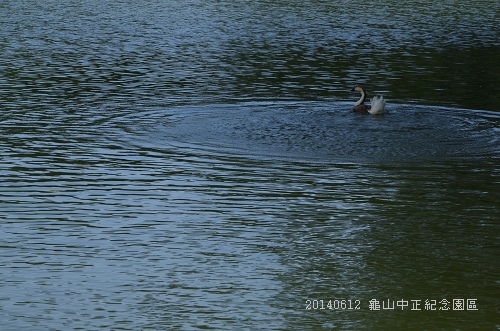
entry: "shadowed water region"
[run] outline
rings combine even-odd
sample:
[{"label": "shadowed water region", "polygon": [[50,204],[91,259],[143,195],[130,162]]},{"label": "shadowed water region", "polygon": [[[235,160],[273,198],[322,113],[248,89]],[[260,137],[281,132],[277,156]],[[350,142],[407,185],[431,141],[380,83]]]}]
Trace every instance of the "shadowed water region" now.
[{"label": "shadowed water region", "polygon": [[[434,4],[422,1],[140,1],[0,1],[0,231],[0,321],[2,330],[436,330],[499,330],[499,272],[500,124],[498,87],[500,74],[499,2],[495,1],[442,1]],[[349,92],[354,83],[365,83],[370,97],[381,93],[388,101],[384,116],[364,116],[349,111],[358,96]]]}]

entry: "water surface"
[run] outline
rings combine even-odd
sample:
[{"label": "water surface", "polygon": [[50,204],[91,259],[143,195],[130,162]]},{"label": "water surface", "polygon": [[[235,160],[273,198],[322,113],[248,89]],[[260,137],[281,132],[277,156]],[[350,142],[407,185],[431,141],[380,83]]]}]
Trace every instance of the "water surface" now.
[{"label": "water surface", "polygon": [[[373,330],[498,329],[499,276],[499,132],[499,4],[495,1],[424,3],[420,1],[335,1],[214,1],[147,1],[136,4],[126,1],[43,1],[2,2],[0,24],[0,153],[0,320],[3,330],[161,330],[263,330]],[[369,94],[379,93],[389,100],[385,116],[360,116],[349,111],[357,97],[348,91],[357,82],[367,83]],[[307,309],[307,300],[339,300],[359,301],[359,309]],[[409,307],[375,311],[368,309],[370,300],[408,302]],[[453,299],[475,299],[477,310],[454,310]],[[436,300],[436,310],[425,309],[425,300]],[[420,311],[412,310],[412,300],[420,300]]]}]

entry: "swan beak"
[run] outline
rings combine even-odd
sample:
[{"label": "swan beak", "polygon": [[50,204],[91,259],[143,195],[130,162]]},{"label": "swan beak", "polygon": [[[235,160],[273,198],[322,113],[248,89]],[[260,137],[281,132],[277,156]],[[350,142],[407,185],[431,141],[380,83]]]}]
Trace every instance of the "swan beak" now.
[{"label": "swan beak", "polygon": [[353,89],[352,87],[351,92],[355,92],[356,91],[354,87]]}]

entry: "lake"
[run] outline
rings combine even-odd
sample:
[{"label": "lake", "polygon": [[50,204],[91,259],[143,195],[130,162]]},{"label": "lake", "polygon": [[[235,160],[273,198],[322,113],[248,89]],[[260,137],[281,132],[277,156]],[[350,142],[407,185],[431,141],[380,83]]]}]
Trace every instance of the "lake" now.
[{"label": "lake", "polygon": [[[158,1],[24,1],[0,2],[0,200],[0,322],[4,330],[498,330],[500,306],[500,93],[500,3],[496,1],[335,1]],[[377,117],[350,112],[359,95],[350,91],[356,82],[366,84],[369,98],[380,93],[387,99],[386,114]]]}]

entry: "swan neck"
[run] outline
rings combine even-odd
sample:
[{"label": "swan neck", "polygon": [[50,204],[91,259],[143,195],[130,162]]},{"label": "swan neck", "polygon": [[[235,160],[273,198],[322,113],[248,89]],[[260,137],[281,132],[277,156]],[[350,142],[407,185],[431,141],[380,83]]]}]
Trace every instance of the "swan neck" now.
[{"label": "swan neck", "polygon": [[355,104],[355,106],[364,104],[364,102],[366,98],[366,93],[364,89],[362,89],[360,93],[361,93],[361,97],[360,98]]}]

